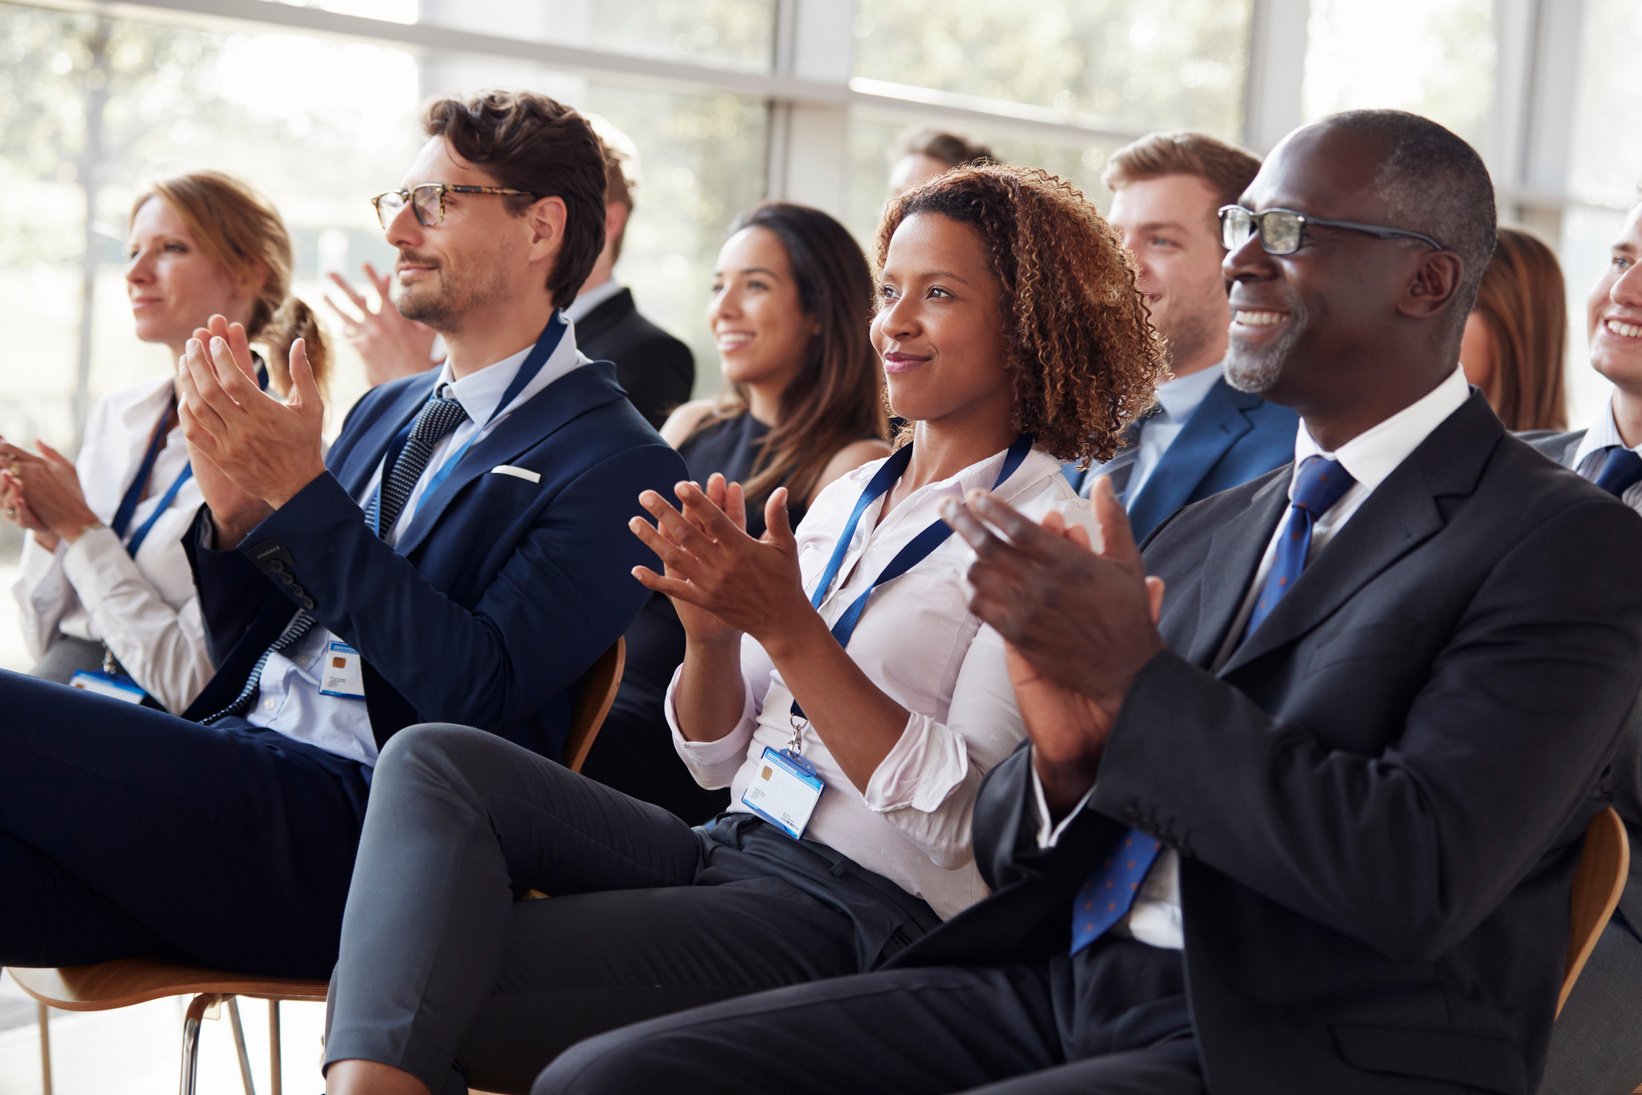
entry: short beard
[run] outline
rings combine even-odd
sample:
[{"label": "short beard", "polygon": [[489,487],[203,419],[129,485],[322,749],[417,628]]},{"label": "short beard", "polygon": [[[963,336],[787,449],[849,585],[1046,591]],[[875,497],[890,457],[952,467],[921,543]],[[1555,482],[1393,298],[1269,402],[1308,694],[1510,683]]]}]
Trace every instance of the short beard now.
[{"label": "short beard", "polygon": [[1231,387],[1246,393],[1263,395],[1271,390],[1280,380],[1302,330],[1301,316],[1291,316],[1289,328],[1273,343],[1261,351],[1247,351],[1235,337],[1229,339],[1225,359],[1224,378]]},{"label": "short beard", "polygon": [[460,321],[446,301],[439,299],[418,298],[414,295],[402,295],[396,306],[403,317],[423,323],[442,335],[460,334]]}]

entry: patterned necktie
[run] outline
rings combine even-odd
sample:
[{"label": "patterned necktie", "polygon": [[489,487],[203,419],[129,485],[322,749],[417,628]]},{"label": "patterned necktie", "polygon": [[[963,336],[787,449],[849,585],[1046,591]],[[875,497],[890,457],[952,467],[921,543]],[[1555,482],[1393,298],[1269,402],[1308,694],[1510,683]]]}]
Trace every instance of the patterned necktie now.
[{"label": "patterned necktie", "polygon": [[[384,469],[383,484],[372,499],[365,514],[367,524],[386,533],[391,531],[439,443],[468,417],[458,401],[441,397],[435,392],[423,407],[414,424],[409,438],[389,471]],[[250,708],[260,691],[262,673],[271,657],[295,645],[311,630],[316,621],[306,610],[299,610],[281,633],[255,663],[242,690],[225,708],[201,721],[209,723],[228,716],[243,716]]]},{"label": "patterned necktie", "polygon": [[1076,895],[1073,912],[1071,953],[1076,954],[1100,937],[1126,914],[1136,898],[1141,882],[1162,848],[1159,840],[1132,828],[1125,835],[1122,846],[1091,872]]},{"label": "patterned necktie", "polygon": [[1629,487],[1642,480],[1642,457],[1632,450],[1619,446],[1609,446],[1606,451],[1606,455],[1593,481],[1597,486],[1620,498]]},{"label": "patterned necktie", "polygon": [[1313,455],[1302,463],[1296,476],[1288,519],[1278,540],[1272,565],[1243,633],[1245,639],[1266,618],[1299,577],[1306,564],[1315,523],[1339,500],[1355,481],[1337,461]]}]

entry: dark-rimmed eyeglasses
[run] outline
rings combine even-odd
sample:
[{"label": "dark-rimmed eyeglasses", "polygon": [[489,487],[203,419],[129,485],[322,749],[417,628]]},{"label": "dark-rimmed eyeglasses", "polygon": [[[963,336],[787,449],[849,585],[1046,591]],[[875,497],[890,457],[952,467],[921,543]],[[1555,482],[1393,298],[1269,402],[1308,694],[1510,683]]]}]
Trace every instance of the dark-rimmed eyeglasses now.
[{"label": "dark-rimmed eyeglasses", "polygon": [[1236,251],[1257,234],[1263,251],[1275,255],[1291,255],[1303,245],[1306,228],[1312,225],[1360,232],[1382,239],[1414,239],[1440,251],[1448,249],[1435,238],[1415,231],[1356,222],[1321,218],[1292,210],[1277,208],[1257,213],[1237,205],[1226,205],[1218,210],[1223,246],[1229,251]]},{"label": "dark-rimmed eyeglasses", "polygon": [[449,193],[483,195],[512,195],[534,197],[530,192],[505,187],[430,183],[423,183],[409,190],[387,191],[371,199],[381,225],[384,230],[408,203],[418,223],[424,227],[435,227],[443,221],[446,211],[445,197]]}]

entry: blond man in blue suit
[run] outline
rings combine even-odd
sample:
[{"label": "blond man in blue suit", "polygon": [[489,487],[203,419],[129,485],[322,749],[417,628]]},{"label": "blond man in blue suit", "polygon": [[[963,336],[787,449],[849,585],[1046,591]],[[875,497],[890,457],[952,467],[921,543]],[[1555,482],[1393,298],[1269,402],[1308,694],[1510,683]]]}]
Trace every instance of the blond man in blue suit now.
[{"label": "blond man in blue suit", "polygon": [[1173,378],[1157,390],[1158,409],[1132,428],[1132,442],[1113,459],[1084,473],[1069,468],[1068,476],[1085,497],[1099,478],[1111,477],[1137,537],[1143,538],[1181,507],[1247,481],[1291,461],[1298,419],[1294,412],[1233,388],[1222,377],[1229,319],[1217,209],[1234,202],[1258,172],[1260,161],[1249,153],[1208,136],[1190,132],[1150,134],[1115,152],[1103,178],[1114,194],[1109,220],[1121,234],[1137,265],[1137,288],[1147,297],[1154,325],[1170,345]]}]

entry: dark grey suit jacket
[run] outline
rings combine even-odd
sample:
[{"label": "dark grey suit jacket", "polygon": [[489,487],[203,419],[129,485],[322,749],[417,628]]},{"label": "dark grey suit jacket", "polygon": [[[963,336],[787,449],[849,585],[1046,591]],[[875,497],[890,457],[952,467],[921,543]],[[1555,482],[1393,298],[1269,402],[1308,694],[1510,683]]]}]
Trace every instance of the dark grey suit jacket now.
[{"label": "dark grey suit jacket", "polygon": [[694,380],[693,356],[688,346],[638,313],[631,291],[624,288],[576,322],[577,347],[590,358],[614,362],[618,380],[642,416],[658,430],[672,410],[690,398]]},{"label": "dark grey suit jacket", "polygon": [[1146,545],[1147,569],[1168,583],[1160,628],[1169,648],[1142,669],[1114,725],[1093,797],[1050,853],[1037,851],[1025,749],[993,771],[976,805],[976,858],[997,892],[904,952],[895,965],[1013,962],[1050,956],[1068,946],[1071,897],[1093,864],[1134,825],[1179,850],[1188,992],[1208,1089],[1219,1095],[1322,1091],[1366,1095],[1464,1089],[1531,1092],[1541,1072],[1566,950],[1570,882],[1597,785],[1641,680],[1642,524],[1604,493],[1567,475],[1509,436],[1476,393],[1383,482],[1218,672],[1210,671],[1287,501],[1283,471],[1185,508]]}]

